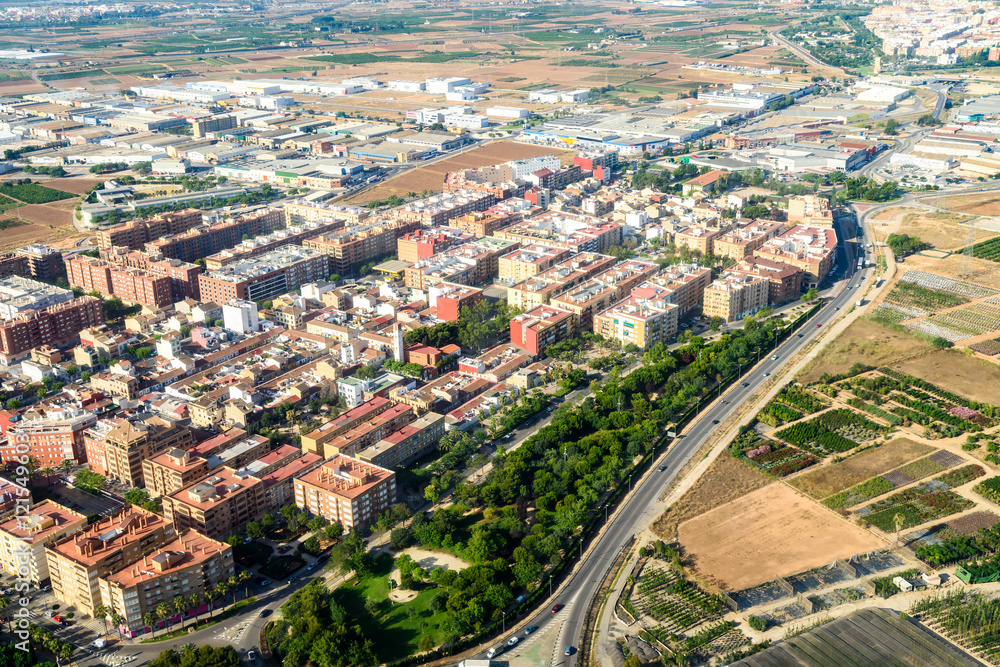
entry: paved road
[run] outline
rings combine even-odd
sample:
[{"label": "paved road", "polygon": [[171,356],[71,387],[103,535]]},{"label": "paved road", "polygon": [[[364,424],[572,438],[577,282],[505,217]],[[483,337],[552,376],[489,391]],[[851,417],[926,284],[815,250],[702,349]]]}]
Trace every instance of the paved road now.
[{"label": "paved road", "polygon": [[[548,609],[541,610],[527,623],[543,628],[551,623],[559,623],[560,638],[551,667],[573,667],[577,653],[575,646],[580,637],[588,604],[595,596],[599,583],[627,540],[646,526],[641,521],[648,507],[653,504],[690,458],[694,456],[715,433],[717,422],[723,422],[739,410],[740,405],[759,393],[771,375],[780,371],[784,364],[818,335],[850,305],[856,292],[841,284],[841,288],[819,312],[795,335],[778,345],[772,356],[764,356],[762,361],[747,372],[743,379],[747,386],[736,385],[727,393],[729,400],[709,406],[693,426],[688,426],[654,463],[654,467],[666,466],[667,471],[662,473],[655,470],[636,483],[636,487],[623,503],[610,527],[592,543],[592,551],[566,585],[564,593],[558,601],[564,608],[555,613]],[[849,285],[857,283],[856,277],[864,278],[871,269],[866,269],[856,275],[856,241],[841,243],[839,264]],[[569,657],[558,647],[574,646]],[[495,641],[494,646],[505,646],[507,636]]]}]

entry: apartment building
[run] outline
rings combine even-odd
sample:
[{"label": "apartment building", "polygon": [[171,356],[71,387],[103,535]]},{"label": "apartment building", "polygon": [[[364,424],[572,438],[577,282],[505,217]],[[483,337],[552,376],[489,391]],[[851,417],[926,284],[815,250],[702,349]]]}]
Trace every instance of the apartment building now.
[{"label": "apartment building", "polygon": [[359,226],[355,226],[340,232],[322,235],[302,241],[303,247],[322,253],[329,258],[330,271],[341,274],[347,274],[355,267],[369,260],[391,254],[395,252],[398,238],[420,228],[420,221],[398,220],[379,220]]},{"label": "apartment building", "polygon": [[451,219],[465,215],[469,213],[486,210],[495,204],[496,199],[493,193],[489,192],[459,191],[445,191],[438,195],[411,202],[393,210],[391,216],[401,220],[415,221],[426,227],[435,227],[447,225]]},{"label": "apartment building", "polygon": [[635,287],[658,274],[660,270],[659,264],[637,259],[629,259],[615,265],[607,270],[597,274],[596,278],[604,283],[615,287],[620,295],[626,295]]},{"label": "apartment building", "polygon": [[[231,546],[191,530],[178,530],[176,538],[130,565],[100,577],[99,584],[102,602],[112,614],[119,614],[124,620],[121,631],[132,638],[147,629],[144,617],[148,613],[156,614],[157,607],[162,603],[169,605],[176,615],[171,621],[180,620],[204,609],[204,603],[200,601],[193,607],[189,602],[193,596],[200,596],[220,583],[228,581],[236,572]],[[186,604],[183,611],[177,611],[174,603],[179,596]],[[165,619],[157,624],[166,624]]]},{"label": "apartment building", "polygon": [[115,247],[101,251],[101,259],[116,267],[136,269],[144,272],[149,276],[169,278],[172,297],[175,302],[182,301],[188,298],[200,301],[200,293],[198,289],[198,276],[202,271],[202,267],[196,264],[174,259],[161,258],[157,259],[145,252],[132,250],[126,247]]},{"label": "apartment building", "polygon": [[614,257],[586,252],[572,255],[537,275],[507,288],[508,303],[527,311],[537,306],[549,304],[551,298],[611,268],[617,261]]},{"label": "apartment building", "polygon": [[12,276],[20,276],[25,277],[31,275],[28,258],[27,256],[16,253],[5,253],[0,255],[0,279],[6,278]]},{"label": "apartment building", "polygon": [[375,443],[413,421],[416,417],[414,408],[409,405],[395,404],[366,421],[331,439],[324,444],[323,455],[326,460],[341,454],[356,456],[357,452]]},{"label": "apartment building", "polygon": [[533,277],[551,268],[557,263],[570,257],[571,253],[568,249],[551,247],[537,244],[528,244],[504,255],[499,258],[499,279],[511,285]]},{"label": "apartment building", "polygon": [[179,530],[192,529],[214,539],[222,539],[240,533],[249,522],[259,520],[265,511],[262,480],[252,476],[240,476],[234,469],[223,467],[215,470],[209,478],[195,483],[162,498],[165,518]]},{"label": "apartment building", "polygon": [[451,218],[448,226],[470,233],[475,237],[493,236],[494,232],[521,221],[524,217],[520,211],[505,211],[495,206],[483,211],[475,211]]},{"label": "apartment building", "polygon": [[615,340],[623,345],[634,344],[645,350],[656,343],[666,344],[677,335],[679,306],[671,301],[673,291],[655,284],[647,283],[633,289],[628,297],[594,317],[594,332],[608,339]]},{"label": "apartment building", "polygon": [[47,411],[44,416],[23,416],[9,425],[6,432],[7,440],[0,448],[0,461],[18,461],[25,455],[37,459],[39,467],[59,467],[63,461],[69,460],[76,464],[86,463],[86,452],[84,444],[84,432],[96,423],[96,417],[89,412],[73,408],[64,408]]},{"label": "apartment building", "polygon": [[738,261],[751,255],[767,241],[777,236],[783,229],[783,225],[779,223],[756,222],[715,237],[713,254],[722,257],[728,257]]},{"label": "apartment building", "polygon": [[101,596],[100,578],[114,573],[139,561],[145,556],[153,553],[175,539],[175,529],[169,521],[158,515],[131,505],[115,515],[103,517],[83,530],[46,546],[47,563],[53,594],[56,599],[90,616],[95,616],[95,607],[106,602]]},{"label": "apartment building", "polygon": [[546,348],[554,343],[573,337],[575,316],[572,312],[549,306],[539,306],[528,312],[518,315],[510,322],[510,341],[534,356],[541,356]]},{"label": "apartment building", "polygon": [[598,218],[564,212],[548,211],[497,231],[493,234],[495,238],[519,241],[524,245],[535,244],[568,249],[575,253],[588,252],[603,253],[613,246],[622,246],[623,230],[621,225],[604,221]]},{"label": "apartment building", "polygon": [[458,285],[445,282],[441,282],[430,287],[428,291],[429,295],[429,305],[434,308],[438,319],[444,321],[458,321],[462,308],[471,307],[483,299],[483,290],[465,285]]},{"label": "apartment building", "polygon": [[55,347],[75,340],[80,331],[103,323],[103,310],[99,299],[89,296],[83,296],[66,302],[36,310],[26,310],[0,323],[0,363],[9,364],[26,357],[32,348],[47,345]]},{"label": "apartment building", "polygon": [[711,269],[693,264],[681,264],[667,267],[658,275],[646,282],[671,290],[670,302],[675,303],[680,307],[678,318],[683,319],[700,307],[703,299],[703,291],[712,281]]},{"label": "apartment building", "polygon": [[767,279],[770,283],[768,301],[769,305],[777,305],[796,300],[800,298],[803,273],[799,268],[760,257],[749,257],[729,268],[726,272],[738,276],[753,276]]},{"label": "apartment building", "polygon": [[140,413],[101,421],[85,432],[84,437],[88,463],[92,471],[123,483],[134,488],[146,487],[143,462],[154,457],[167,450],[188,448],[193,442],[193,435],[186,422],[170,419],[154,413]]},{"label": "apartment building", "polygon": [[475,238],[471,233],[449,227],[440,227],[429,229],[419,229],[401,236],[397,241],[397,256],[400,261],[415,263],[451,248],[469,242]]},{"label": "apartment building", "polygon": [[267,208],[224,221],[159,238],[154,238],[144,244],[146,249],[151,255],[191,262],[214,254],[237,245],[246,239],[271,233],[285,227],[285,217],[281,209]]},{"label": "apartment building", "polygon": [[291,226],[307,222],[323,222],[333,220],[342,220],[346,226],[357,226],[369,217],[371,210],[359,207],[300,200],[284,201],[283,206],[286,218],[286,225]]},{"label": "apartment building", "polygon": [[335,232],[344,228],[344,223],[340,221],[333,221],[325,223],[304,223],[276,230],[268,234],[246,239],[233,247],[205,257],[206,270],[210,271],[217,270],[229,264],[268,253],[286,245],[301,245],[304,240],[321,234]]},{"label": "apartment building", "polygon": [[37,585],[50,579],[45,547],[79,531],[87,525],[87,517],[49,500],[45,500],[34,505],[27,511],[0,523],[0,564],[6,572],[20,576]]},{"label": "apartment building", "polygon": [[741,275],[725,274],[706,288],[704,292],[703,315],[710,317],[719,317],[728,322],[739,320],[758,311],[768,303],[770,285],[767,279],[749,275]]},{"label": "apartment building", "polygon": [[173,449],[142,462],[144,484],[147,491],[154,496],[170,495],[195,482],[208,476],[208,461],[202,457],[180,449]]},{"label": "apartment building", "polygon": [[409,464],[435,449],[445,431],[445,420],[444,415],[432,412],[428,412],[417,419],[362,450],[357,453],[358,460],[389,469],[394,469]]},{"label": "apartment building", "polygon": [[413,289],[426,290],[432,285],[443,282],[473,286],[483,284],[496,278],[498,274],[500,257],[518,247],[519,243],[515,241],[499,239],[495,237],[484,237],[450,249],[425,260],[416,263],[404,270],[404,283]]},{"label": "apartment building", "polygon": [[[139,388],[139,382],[137,378],[129,374],[114,370],[95,374],[89,380],[92,388],[103,393],[108,397],[121,398],[134,401],[138,396]],[[116,369],[120,366],[113,366],[112,369]]]},{"label": "apartment building", "polygon": [[766,243],[754,253],[756,257],[786,264],[799,269],[803,272],[803,288],[807,289],[819,286],[829,273],[836,255],[837,237],[833,228],[805,227],[797,225]]},{"label": "apartment building", "polygon": [[834,224],[834,216],[828,199],[812,195],[798,195],[789,198],[787,216],[790,223],[811,227],[833,228]]},{"label": "apartment building", "polygon": [[325,518],[331,522],[337,521],[347,530],[363,530],[372,524],[380,514],[392,507],[397,498],[395,472],[376,465],[343,455],[338,455],[305,475],[294,479],[295,505],[300,508]]},{"label": "apartment building", "polygon": [[148,242],[167,236],[178,235],[202,224],[202,211],[195,209],[187,209],[182,211],[164,213],[148,218],[130,221],[124,224],[98,231],[97,235],[99,248],[110,249],[115,246],[122,246],[134,249],[141,249]]},{"label": "apartment building", "polygon": [[16,249],[15,254],[27,260],[27,274],[20,273],[16,275],[26,275],[37,280],[51,282],[65,275],[65,268],[62,251],[45,245],[36,243]]},{"label": "apartment building", "polygon": [[96,291],[107,297],[115,296],[128,303],[138,304],[154,309],[168,308],[174,301],[173,286],[171,280],[165,276],[156,276],[137,269],[115,267],[102,260],[84,256],[78,256],[66,263],[69,285],[83,289],[85,292]]},{"label": "apartment building", "polygon": [[603,281],[598,278],[586,281],[550,299],[550,305],[558,309],[573,313],[573,325],[576,331],[590,331],[593,327],[593,319],[594,315],[607,309],[620,299],[621,291],[614,285]]},{"label": "apartment building", "polygon": [[386,397],[376,397],[326,422],[317,428],[301,437],[301,444],[304,451],[322,455],[324,451],[325,444],[338,436],[347,432],[362,423],[368,421],[389,408],[392,404]]},{"label": "apartment building", "polygon": [[199,275],[199,289],[202,299],[225,305],[234,300],[246,300],[257,301],[288,292],[305,283],[326,279],[329,275],[329,258],[324,253],[304,247],[289,245],[264,255],[231,264],[217,271]]},{"label": "apartment building", "polygon": [[720,230],[700,227],[686,227],[676,233],[674,237],[674,242],[677,247],[684,246],[693,251],[699,252],[702,254],[714,254],[714,245],[715,239],[721,235]]}]

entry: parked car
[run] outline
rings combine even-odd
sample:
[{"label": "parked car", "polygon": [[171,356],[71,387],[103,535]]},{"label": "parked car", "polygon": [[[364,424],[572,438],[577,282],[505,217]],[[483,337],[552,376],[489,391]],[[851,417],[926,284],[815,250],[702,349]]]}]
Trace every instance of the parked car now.
[{"label": "parked car", "polygon": [[311,571],[315,569],[319,564],[320,563],[314,562],[312,563],[311,563],[307,566],[307,570]]}]

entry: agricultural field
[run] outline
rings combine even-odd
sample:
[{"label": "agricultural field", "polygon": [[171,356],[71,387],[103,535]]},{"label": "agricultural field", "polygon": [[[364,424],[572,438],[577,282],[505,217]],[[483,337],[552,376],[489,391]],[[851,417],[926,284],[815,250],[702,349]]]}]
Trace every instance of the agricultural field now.
[{"label": "agricultural field", "polygon": [[936,484],[932,481],[908,488],[881,500],[875,501],[858,512],[861,521],[888,533],[933,521],[964,511],[974,506],[973,502]]},{"label": "agricultural field", "polygon": [[668,541],[676,538],[678,525],[724,504],[744,496],[773,482],[773,478],[749,464],[730,456],[724,454],[718,456],[692,486],[673,503],[652,523],[651,528],[661,538]]},{"label": "agricultural field", "polygon": [[1000,192],[986,192],[976,194],[948,196],[940,199],[938,207],[964,214],[993,216],[1000,208]]},{"label": "agricultural field", "polygon": [[905,324],[908,328],[936,337],[941,337],[953,342],[976,337],[989,332],[1000,330],[1000,302],[996,296],[988,300],[946,312],[933,314]]},{"label": "agricultural field", "polygon": [[937,350],[931,353],[889,365],[891,369],[912,376],[918,377],[952,394],[978,402],[991,403],[997,400],[996,387],[1000,386],[1000,368],[990,362],[963,354],[954,350]]},{"label": "agricultural field", "polygon": [[40,185],[36,183],[25,183],[18,185],[11,182],[0,182],[0,195],[21,201],[26,204],[42,204],[76,197],[76,195]]},{"label": "agricultural field", "polygon": [[639,614],[647,615],[672,634],[680,634],[689,628],[718,617],[723,608],[723,604],[717,596],[709,595],[692,584],[673,568],[652,561],[643,568],[633,594],[631,600]]},{"label": "agricultural field", "polygon": [[692,561],[699,576],[726,591],[742,590],[772,580],[777,576],[788,576],[828,564],[838,558],[846,558],[885,547],[887,542],[845,520],[832,516],[829,511],[784,484],[772,484],[683,523],[678,528],[679,541]]},{"label": "agricultural field", "polygon": [[963,587],[941,596],[924,596],[912,605],[911,613],[920,614],[925,624],[948,637],[958,645],[972,652],[984,655],[990,664],[1000,664],[1000,600],[988,598],[979,592],[968,592]]},{"label": "agricultural field", "polygon": [[812,420],[796,423],[774,434],[778,438],[822,457],[834,453],[843,453],[889,432],[890,428],[876,423],[847,408],[838,408],[823,413]]},{"label": "agricultural field", "polygon": [[771,403],[757,414],[757,420],[770,426],[777,427],[786,423],[800,419],[804,416],[817,412],[827,407],[827,402],[800,386],[790,384],[782,389]]},{"label": "agricultural field", "polygon": [[802,470],[819,462],[818,458],[800,449],[788,446],[765,438],[755,430],[751,429],[739,435],[729,446],[729,451],[732,456],[739,459],[743,459],[767,473],[780,478]]},{"label": "agricultural field", "polygon": [[933,451],[933,447],[904,438],[894,438],[883,444],[849,457],[842,461],[792,478],[788,483],[814,498],[823,499],[856,485],[871,477],[881,474]]},{"label": "agricultural field", "polygon": [[874,367],[892,364],[898,360],[934,350],[929,341],[917,336],[908,334],[905,329],[896,329],[888,327],[873,319],[862,317],[852,322],[843,333],[825,347],[805,366],[796,379],[805,384],[816,382],[826,373],[837,375],[846,372],[856,363]]}]

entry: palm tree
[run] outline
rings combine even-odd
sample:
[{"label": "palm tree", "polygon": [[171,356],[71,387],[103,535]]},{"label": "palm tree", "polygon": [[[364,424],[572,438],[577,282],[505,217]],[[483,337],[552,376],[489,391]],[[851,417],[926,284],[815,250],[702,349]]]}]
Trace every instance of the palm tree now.
[{"label": "palm tree", "polygon": [[207,588],[203,595],[205,599],[208,603],[210,607],[210,618],[214,616],[214,601],[218,596],[214,588]]},{"label": "palm tree", "polygon": [[244,570],[239,573],[239,582],[243,583],[245,587],[245,599],[249,599],[249,582],[252,578],[250,572]]},{"label": "palm tree", "polygon": [[229,590],[228,582],[221,581],[216,584],[215,589],[218,598],[223,600],[223,607],[224,605],[224,597],[228,594]]},{"label": "palm tree", "polygon": [[236,592],[239,582],[240,584],[238,577],[235,575],[233,575],[228,578],[227,584],[229,589],[232,593],[233,597],[233,603],[235,606],[236,600]]},{"label": "palm tree", "polygon": [[94,615],[96,618],[100,618],[104,621],[105,629],[105,634],[108,634],[108,622],[107,617],[110,613],[110,610],[106,606],[102,604],[98,604],[94,610]]},{"label": "palm tree", "polygon": [[45,479],[46,485],[49,485],[50,477],[55,473],[55,469],[50,466],[47,466],[42,468],[39,472]]},{"label": "palm tree", "polygon": [[143,617],[143,620],[146,626],[150,628],[152,635],[155,636],[156,627],[155,626],[155,618],[152,612],[146,612]]},{"label": "palm tree", "polygon": [[171,608],[169,604],[165,602],[161,602],[156,605],[155,612],[159,620],[164,621],[164,627],[166,627],[165,621],[172,615]]},{"label": "palm tree", "polygon": [[57,663],[61,664],[60,659],[68,662],[71,661],[73,653],[73,647],[68,643],[63,643],[59,648],[57,655]]},{"label": "palm tree", "polygon": [[182,595],[176,595],[173,600],[173,606],[176,611],[178,615],[181,615],[181,620],[183,623],[183,614],[187,607],[186,603]]},{"label": "palm tree", "polygon": [[125,618],[120,614],[116,612],[111,612],[111,621],[112,625],[116,627],[120,635],[123,633],[121,629],[125,622]]},{"label": "palm tree", "polygon": [[69,472],[74,466],[73,460],[68,459],[64,459],[60,464],[60,468],[65,472]]},{"label": "palm tree", "polygon": [[[0,596],[0,613],[8,607],[8,600],[4,597]],[[7,619],[8,627],[8,631],[11,631],[10,619]]]},{"label": "palm tree", "polygon": [[[187,598],[187,603],[188,609],[196,609],[200,606],[201,602],[201,595],[197,593],[193,593]],[[199,614],[196,612],[194,616],[195,620],[195,624],[197,627],[197,619]]]},{"label": "palm tree", "polygon": [[190,653],[195,650],[195,645],[189,642],[182,645],[181,649],[184,654]]}]

